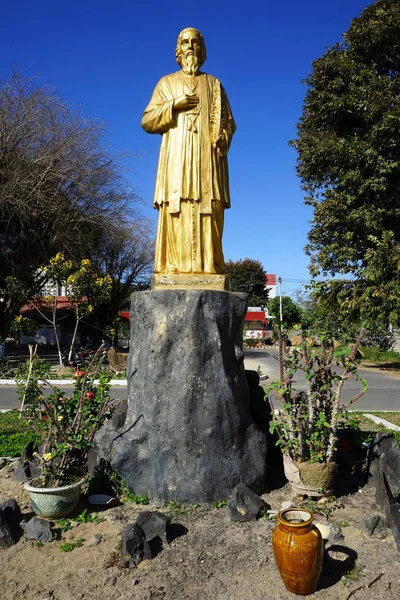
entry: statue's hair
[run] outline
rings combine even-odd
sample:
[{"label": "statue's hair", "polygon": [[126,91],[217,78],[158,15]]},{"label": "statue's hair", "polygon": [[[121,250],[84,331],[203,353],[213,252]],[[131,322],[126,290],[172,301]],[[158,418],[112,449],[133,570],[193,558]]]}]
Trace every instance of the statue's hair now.
[{"label": "statue's hair", "polygon": [[207,57],[206,54],[206,48],[203,36],[199,30],[195,28],[189,27],[181,31],[178,36],[176,48],[176,59],[179,65],[182,66],[181,53],[180,45],[183,34],[188,31],[193,31],[197,33],[200,41],[200,57],[199,66],[201,66],[205,61]]}]

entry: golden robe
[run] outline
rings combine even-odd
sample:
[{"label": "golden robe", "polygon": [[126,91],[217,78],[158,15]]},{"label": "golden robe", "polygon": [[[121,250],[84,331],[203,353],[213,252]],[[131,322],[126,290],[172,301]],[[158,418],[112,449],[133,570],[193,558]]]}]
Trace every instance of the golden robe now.
[{"label": "golden robe", "polygon": [[[224,266],[222,239],[224,209],[230,207],[227,153],[234,132],[236,128],[226,94],[218,79],[203,72],[191,77],[179,71],[160,80],[144,113],[141,125],[146,132],[162,134],[162,138],[154,198],[154,205],[159,211],[155,258],[155,273],[222,273]],[[196,94],[200,101],[194,109],[173,111],[173,100],[185,94]],[[224,153],[216,146],[216,140],[221,134],[227,140]]]}]

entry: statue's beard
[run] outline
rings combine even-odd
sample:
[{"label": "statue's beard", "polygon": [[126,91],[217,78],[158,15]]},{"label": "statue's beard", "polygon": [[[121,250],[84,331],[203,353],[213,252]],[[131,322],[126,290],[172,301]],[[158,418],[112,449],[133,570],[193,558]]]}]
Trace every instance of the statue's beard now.
[{"label": "statue's beard", "polygon": [[189,54],[189,55],[185,57],[186,56],[182,55],[182,69],[185,74],[190,75],[194,75],[198,72],[200,65],[198,56],[195,54]]}]

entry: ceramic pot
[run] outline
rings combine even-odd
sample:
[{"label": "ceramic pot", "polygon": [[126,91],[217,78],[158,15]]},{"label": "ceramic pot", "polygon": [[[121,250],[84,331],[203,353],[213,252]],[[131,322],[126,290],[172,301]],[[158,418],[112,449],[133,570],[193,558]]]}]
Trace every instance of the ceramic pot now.
[{"label": "ceramic pot", "polygon": [[24,484],[24,489],[29,493],[31,502],[32,509],[37,515],[41,517],[58,519],[71,513],[76,507],[78,503],[81,487],[85,481],[85,478],[73,484],[55,488],[43,488],[35,487],[28,483]]},{"label": "ceramic pot", "polygon": [[295,494],[306,495],[319,498],[323,496],[332,494],[337,472],[337,465],[335,462],[321,463],[309,463],[295,462],[287,455],[283,453],[283,460],[284,472]]},{"label": "ceramic pot", "polygon": [[312,523],[313,517],[312,513],[304,509],[291,508],[280,512],[278,516],[278,523],[275,528],[272,540],[274,555],[281,576],[288,591],[300,595],[309,595],[315,592],[321,572],[324,551],[322,537],[319,531]]}]

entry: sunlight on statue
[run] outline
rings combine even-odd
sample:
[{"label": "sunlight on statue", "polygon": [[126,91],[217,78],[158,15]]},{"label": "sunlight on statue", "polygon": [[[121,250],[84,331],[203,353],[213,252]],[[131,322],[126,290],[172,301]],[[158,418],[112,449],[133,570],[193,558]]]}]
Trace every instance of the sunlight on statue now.
[{"label": "sunlight on statue", "polygon": [[182,70],[166,76],[160,80],[144,113],[141,125],[146,132],[162,134],[162,139],[155,190],[154,205],[159,211],[155,258],[155,274],[188,274],[192,273],[223,274],[224,264],[222,245],[224,209],[230,207],[227,155],[234,132],[236,128],[225,91],[217,78],[201,72],[200,68],[206,59],[206,51],[203,35],[196,29],[188,28],[179,33],[176,50],[176,59]]}]

